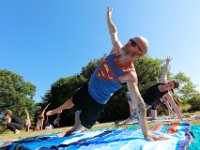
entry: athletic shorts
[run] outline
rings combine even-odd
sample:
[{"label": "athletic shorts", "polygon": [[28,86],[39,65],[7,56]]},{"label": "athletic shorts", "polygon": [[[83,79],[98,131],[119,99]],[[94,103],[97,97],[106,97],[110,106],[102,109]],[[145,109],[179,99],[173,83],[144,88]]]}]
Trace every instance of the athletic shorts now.
[{"label": "athletic shorts", "polygon": [[157,110],[158,107],[162,107],[164,110],[168,110],[167,106],[163,103],[163,104],[156,106],[153,105],[151,106],[151,110]]},{"label": "athletic shorts", "polygon": [[76,91],[77,92],[73,95],[73,99],[72,100],[76,108],[76,109],[81,110],[80,118],[81,122],[81,124],[85,127],[89,129],[94,125],[97,120],[99,116],[102,111],[104,104],[101,104],[95,101],[90,95],[88,91],[88,84],[86,84],[86,85]]}]

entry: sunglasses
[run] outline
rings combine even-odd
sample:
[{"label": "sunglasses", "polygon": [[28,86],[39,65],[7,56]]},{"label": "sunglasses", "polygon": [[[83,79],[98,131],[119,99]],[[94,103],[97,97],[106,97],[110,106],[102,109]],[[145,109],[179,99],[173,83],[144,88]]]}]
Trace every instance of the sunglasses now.
[{"label": "sunglasses", "polygon": [[142,51],[140,47],[138,45],[134,40],[130,39],[129,41],[131,42],[131,46],[136,47],[136,45],[141,53],[142,53]]}]

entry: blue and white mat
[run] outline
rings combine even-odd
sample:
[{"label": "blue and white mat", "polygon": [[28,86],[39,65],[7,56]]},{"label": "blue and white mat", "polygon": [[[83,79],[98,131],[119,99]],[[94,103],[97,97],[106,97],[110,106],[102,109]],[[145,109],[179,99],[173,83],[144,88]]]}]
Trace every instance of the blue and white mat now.
[{"label": "blue and white mat", "polygon": [[159,124],[155,126],[151,129],[151,132],[157,135],[162,135],[166,136],[170,138],[169,140],[152,142],[145,140],[142,133],[140,129],[138,129],[134,126],[130,127],[126,129],[125,128],[105,129],[92,130],[90,131],[78,134],[73,134],[66,137],[59,138],[54,134],[45,135],[37,137],[20,140],[14,142],[8,146],[4,147],[4,149],[8,149],[15,150],[19,149],[22,150],[69,150],[117,150],[132,150],[130,149],[139,150],[157,150],[155,149],[162,150],[184,150],[188,145],[191,139],[190,134],[189,136],[190,123],[186,122],[181,122],[179,123],[167,124],[163,125]]}]

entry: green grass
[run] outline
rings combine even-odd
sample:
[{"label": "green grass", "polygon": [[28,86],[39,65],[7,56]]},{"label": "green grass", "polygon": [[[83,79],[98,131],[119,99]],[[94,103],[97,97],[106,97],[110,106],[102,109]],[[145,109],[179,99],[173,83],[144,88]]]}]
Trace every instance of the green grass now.
[{"label": "green grass", "polygon": [[[2,134],[0,134],[0,141],[15,140],[17,140],[31,137],[38,136],[44,134],[49,134],[58,132],[62,132],[67,130],[72,127],[66,127],[62,128],[57,128],[50,130],[35,131],[31,130],[29,132],[25,132],[23,129],[19,134],[12,134],[14,133],[8,130]],[[116,128],[116,124],[112,123],[106,123],[102,124],[98,124],[94,125],[92,129],[105,128]],[[198,112],[193,113],[195,114],[184,114],[186,115],[190,115],[190,116],[192,120],[190,122],[193,124],[199,124],[200,126],[200,120],[194,120],[194,116],[196,115],[200,116],[200,111]],[[118,126],[117,128],[125,128],[132,126],[135,126],[133,125],[121,125],[123,126]],[[151,127],[155,125],[156,124],[158,123],[149,123],[148,126]],[[167,124],[170,122],[162,122],[162,124]]]}]

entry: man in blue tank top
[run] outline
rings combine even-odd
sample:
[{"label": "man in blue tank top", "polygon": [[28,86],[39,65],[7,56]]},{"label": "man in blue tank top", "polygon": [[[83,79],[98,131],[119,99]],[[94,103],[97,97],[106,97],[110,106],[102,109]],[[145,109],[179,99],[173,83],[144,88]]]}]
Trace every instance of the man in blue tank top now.
[{"label": "man in blue tank top", "polygon": [[133,62],[138,58],[146,54],[149,46],[148,41],[143,37],[139,36],[132,38],[123,46],[119,40],[118,41],[117,30],[111,19],[112,12],[110,8],[107,8],[107,23],[113,47],[110,53],[100,65],[96,69],[92,75],[89,81],[85,86],[81,88],[68,100],[64,104],[53,110],[47,112],[46,115],[51,115],[59,113],[65,109],[70,109],[75,106],[78,110],[75,115],[75,124],[73,128],[59,135],[60,136],[64,136],[68,135],[72,133],[78,133],[91,128],[97,120],[104,106],[113,94],[115,92],[122,87],[123,84],[126,84],[130,93],[131,98],[137,110],[140,125],[145,138],[149,140],[154,140],[167,139],[163,137],[156,136],[150,133],[147,128],[146,111],[145,103],[142,98],[138,88],[138,81],[137,76]]}]

